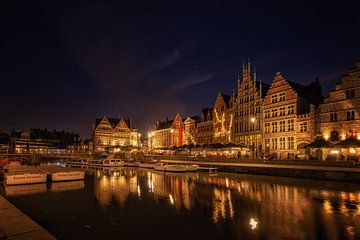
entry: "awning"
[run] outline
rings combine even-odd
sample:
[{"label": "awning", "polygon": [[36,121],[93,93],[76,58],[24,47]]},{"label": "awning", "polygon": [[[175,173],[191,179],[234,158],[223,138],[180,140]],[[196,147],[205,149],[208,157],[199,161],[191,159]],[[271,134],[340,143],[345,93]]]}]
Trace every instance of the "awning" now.
[{"label": "awning", "polygon": [[318,138],[318,139],[309,144],[304,146],[304,148],[332,148],[334,145],[331,143],[322,138]]},{"label": "awning", "polygon": [[335,146],[333,147],[344,148],[360,148],[360,140],[358,140],[355,136],[354,138],[353,136],[349,138],[339,142],[340,143],[335,144]]}]

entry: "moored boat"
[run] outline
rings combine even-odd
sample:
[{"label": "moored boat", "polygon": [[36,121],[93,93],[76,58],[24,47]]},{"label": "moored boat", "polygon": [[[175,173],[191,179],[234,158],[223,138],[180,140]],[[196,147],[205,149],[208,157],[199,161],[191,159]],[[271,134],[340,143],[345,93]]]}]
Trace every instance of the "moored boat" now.
[{"label": "moored boat", "polygon": [[125,166],[125,162],[123,160],[119,159],[105,159],[104,158],[103,163],[102,165],[106,167],[118,167]]},{"label": "moored boat", "polygon": [[37,171],[26,170],[28,171],[15,171],[13,172],[11,171],[4,174],[4,181],[5,185],[11,185],[26,184],[41,183],[45,183],[47,179],[47,175],[48,174]]},{"label": "moored boat", "polygon": [[66,163],[74,165],[86,165],[88,164],[88,160],[86,159],[68,159]]},{"label": "moored boat", "polygon": [[40,166],[39,169],[43,172],[49,175],[51,181],[68,181],[79,180],[83,180],[85,176],[85,172],[77,169],[66,168],[62,167],[54,166]]},{"label": "moored boat", "polygon": [[141,168],[147,168],[154,169],[154,167],[158,164],[156,163],[140,163],[139,166]]},{"label": "moored boat", "polygon": [[129,161],[124,163],[126,164],[123,166],[132,167],[140,167],[138,166],[142,163],[138,162]]},{"label": "moored boat", "polygon": [[154,169],[159,171],[176,172],[181,172],[196,171],[200,168],[199,167],[198,165],[180,165],[172,164],[166,165],[162,163],[159,163],[155,165]]}]

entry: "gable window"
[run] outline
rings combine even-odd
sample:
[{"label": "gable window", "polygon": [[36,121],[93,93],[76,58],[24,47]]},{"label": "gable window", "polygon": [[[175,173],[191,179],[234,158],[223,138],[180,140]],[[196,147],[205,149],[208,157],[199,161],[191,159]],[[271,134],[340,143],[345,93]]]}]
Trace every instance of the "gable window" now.
[{"label": "gable window", "polygon": [[285,93],[280,93],[279,96],[279,101],[285,101]]},{"label": "gable window", "polygon": [[277,95],[273,95],[271,98],[271,102],[273,103],[277,103]]}]

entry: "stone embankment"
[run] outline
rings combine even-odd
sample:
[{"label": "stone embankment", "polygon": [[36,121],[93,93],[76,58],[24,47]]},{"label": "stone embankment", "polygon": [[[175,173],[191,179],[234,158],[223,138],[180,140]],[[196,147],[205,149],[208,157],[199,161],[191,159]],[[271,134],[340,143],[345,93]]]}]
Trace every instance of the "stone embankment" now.
[{"label": "stone embankment", "polygon": [[189,164],[197,164],[204,167],[214,167],[218,168],[218,171],[227,172],[267,175],[275,176],[288,177],[304,178],[324,180],[360,182],[360,166],[351,162],[328,162],[284,161],[278,160],[264,163],[264,162],[258,160],[250,161],[251,160],[244,161],[231,159],[197,158],[181,157],[177,156],[173,157],[165,156],[157,156],[156,159],[166,163]]},{"label": "stone embankment", "polygon": [[36,223],[24,213],[18,209],[4,198],[0,195],[0,239],[27,239],[46,240],[57,239],[49,233]]}]

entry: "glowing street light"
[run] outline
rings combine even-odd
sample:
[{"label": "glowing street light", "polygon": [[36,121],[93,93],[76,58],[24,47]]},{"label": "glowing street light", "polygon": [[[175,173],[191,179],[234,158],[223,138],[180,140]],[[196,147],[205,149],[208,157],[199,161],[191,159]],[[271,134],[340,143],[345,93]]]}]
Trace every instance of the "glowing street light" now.
[{"label": "glowing street light", "polygon": [[250,123],[255,123],[256,119],[255,117],[251,117],[250,121],[252,122]]}]

